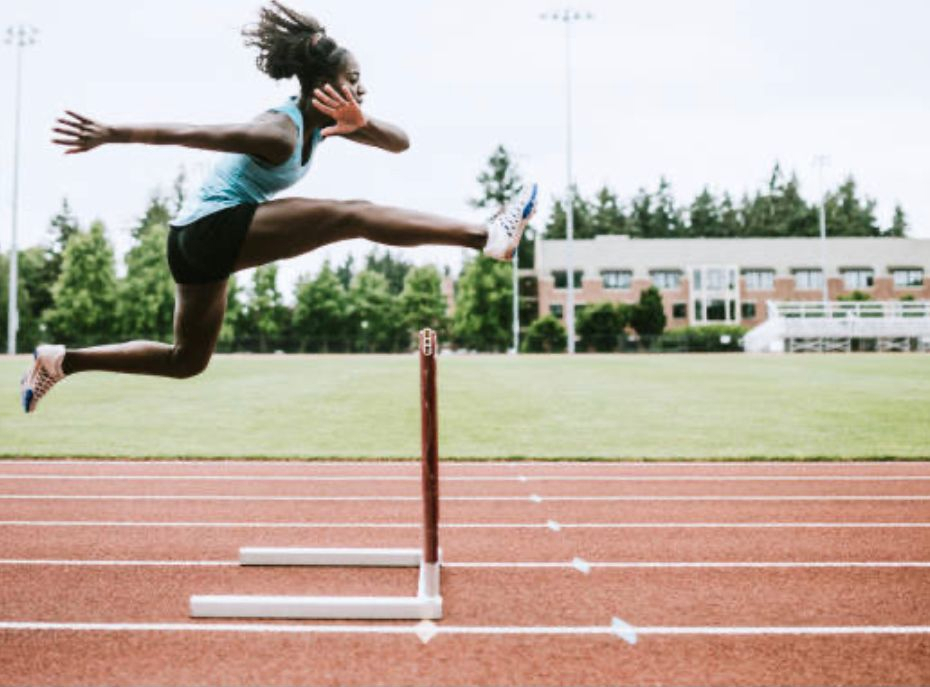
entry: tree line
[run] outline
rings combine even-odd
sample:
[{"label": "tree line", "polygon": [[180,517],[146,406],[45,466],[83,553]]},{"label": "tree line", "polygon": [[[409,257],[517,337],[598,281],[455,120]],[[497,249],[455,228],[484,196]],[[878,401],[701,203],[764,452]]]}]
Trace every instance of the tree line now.
[{"label": "tree line", "polygon": [[[599,235],[626,235],[636,238],[745,238],[768,237],[819,237],[819,202],[809,203],[800,195],[800,185],[795,173],[788,174],[776,163],[764,188],[743,195],[737,200],[727,192],[717,196],[706,185],[690,203],[680,204],[675,200],[670,183],[662,177],[654,191],[641,189],[625,203],[612,188],[604,186],[589,199],[576,192],[573,196],[573,236],[579,239],[589,239]],[[890,226],[881,227],[876,217],[876,200],[861,196],[855,178],[849,176],[836,188],[825,192],[825,214],[828,237],[905,237],[909,227],[905,212],[899,204],[895,206]],[[545,237],[554,239],[565,238],[566,214],[564,201],[558,200],[545,226]]]}]

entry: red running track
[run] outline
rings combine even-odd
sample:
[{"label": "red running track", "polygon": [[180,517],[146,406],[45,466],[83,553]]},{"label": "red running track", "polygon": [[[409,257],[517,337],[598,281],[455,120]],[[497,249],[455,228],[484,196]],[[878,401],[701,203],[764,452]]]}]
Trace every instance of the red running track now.
[{"label": "red running track", "polygon": [[330,594],[409,594],[416,587],[415,570],[243,569],[234,564],[239,545],[418,545],[418,466],[410,463],[318,463],[0,461],[0,685],[33,684],[502,685],[924,685],[930,683],[930,463],[709,464],[539,463],[442,465],[443,620],[417,634],[415,623],[192,620],[186,616],[189,595],[215,593]]}]

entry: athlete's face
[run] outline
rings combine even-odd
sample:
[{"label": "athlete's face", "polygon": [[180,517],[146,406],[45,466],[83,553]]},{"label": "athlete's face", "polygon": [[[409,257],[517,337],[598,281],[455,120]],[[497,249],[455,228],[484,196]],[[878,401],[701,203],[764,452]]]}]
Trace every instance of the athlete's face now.
[{"label": "athlete's face", "polygon": [[357,60],[351,53],[347,53],[338,82],[334,85],[337,91],[341,92],[343,86],[348,87],[356,101],[361,104],[367,91],[361,82],[360,75],[360,67]]}]

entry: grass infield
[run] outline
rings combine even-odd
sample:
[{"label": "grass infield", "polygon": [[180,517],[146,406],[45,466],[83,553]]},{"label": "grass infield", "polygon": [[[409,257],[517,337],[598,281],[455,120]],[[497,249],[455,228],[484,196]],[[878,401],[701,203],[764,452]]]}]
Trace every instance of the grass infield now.
[{"label": "grass infield", "polygon": [[[443,459],[821,459],[930,459],[930,356],[901,354],[749,356],[731,355],[441,356],[438,364],[440,454]],[[33,416],[25,416],[18,402],[18,381],[28,357],[0,358],[0,379],[6,380],[0,412],[0,457],[301,458],[397,459],[419,456],[419,385],[417,356],[216,356],[206,374],[184,381],[99,373],[79,374],[55,387]]]}]

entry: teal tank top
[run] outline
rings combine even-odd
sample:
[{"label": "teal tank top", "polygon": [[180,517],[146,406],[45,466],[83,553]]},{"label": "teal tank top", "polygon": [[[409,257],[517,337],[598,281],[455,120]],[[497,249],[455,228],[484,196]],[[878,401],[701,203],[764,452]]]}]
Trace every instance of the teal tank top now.
[{"label": "teal tank top", "polygon": [[298,130],[297,143],[294,154],[285,162],[275,167],[245,154],[233,153],[224,153],[206,178],[196,194],[189,196],[175,219],[171,222],[172,226],[185,226],[222,209],[246,203],[260,204],[267,201],[275,194],[291,186],[301,179],[309,169],[313,154],[321,138],[319,128],[313,131],[310,143],[310,153],[305,165],[301,160],[304,136],[303,118],[299,109],[297,97],[292,96],[286,103],[270,110],[283,113],[291,118]]}]

